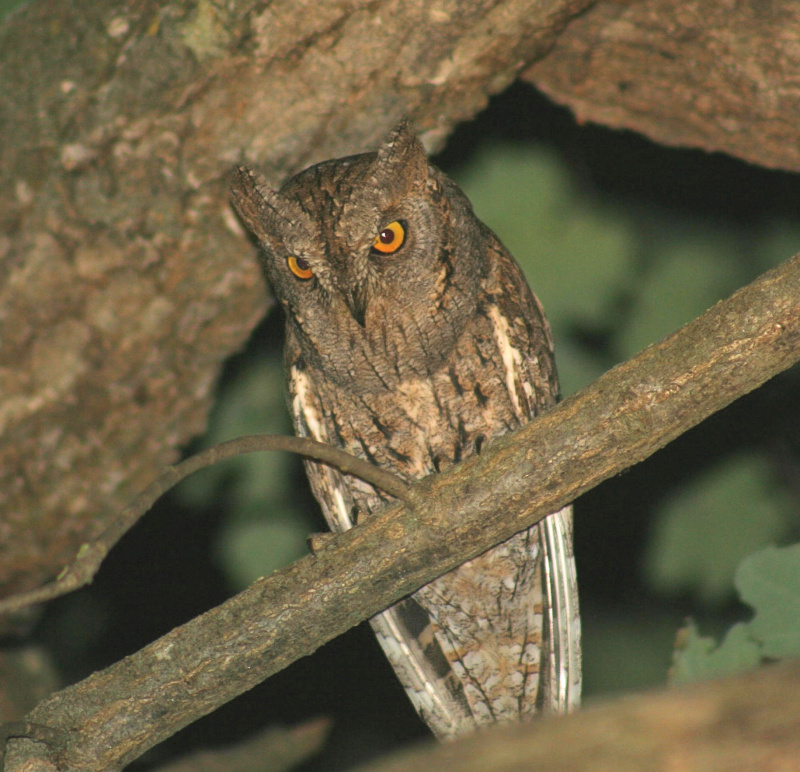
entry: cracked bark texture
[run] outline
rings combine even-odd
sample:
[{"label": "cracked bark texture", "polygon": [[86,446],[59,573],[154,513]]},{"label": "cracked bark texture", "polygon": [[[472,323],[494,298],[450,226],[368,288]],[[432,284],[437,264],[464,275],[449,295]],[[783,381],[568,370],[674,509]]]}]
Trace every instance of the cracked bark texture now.
[{"label": "cracked bark texture", "polygon": [[312,5],[294,1],[144,2],[39,0],[15,13],[0,26],[0,414],[0,596],[37,586],[71,561],[78,546],[103,529],[121,506],[178,455],[178,448],[203,429],[221,362],[241,345],[267,308],[267,296],[252,250],[228,206],[228,177],[233,164],[246,160],[278,178],[321,159],[370,148],[403,115],[411,116],[431,147],[439,145],[456,122],[468,118],[552,46],[560,29],[590,0],[445,0],[436,3],[350,0]]},{"label": "cracked bark texture", "polygon": [[698,0],[676,3],[666,0],[639,0],[635,2],[598,3],[568,26],[551,52],[525,72],[524,77],[556,101],[569,107],[578,119],[641,132],[658,143],[725,152],[755,164],[771,168],[800,171],[800,80],[800,5],[789,0],[726,0],[711,3]]}]

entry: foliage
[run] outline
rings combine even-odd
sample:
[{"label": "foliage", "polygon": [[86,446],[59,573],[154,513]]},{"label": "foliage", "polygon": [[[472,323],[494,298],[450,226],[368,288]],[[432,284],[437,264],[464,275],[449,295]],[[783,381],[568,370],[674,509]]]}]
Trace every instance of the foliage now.
[{"label": "foliage", "polygon": [[691,621],[679,632],[670,676],[673,683],[679,684],[728,675],[755,667],[762,660],[758,643],[750,637],[747,624],[738,622],[729,630],[719,645],[713,637],[700,635],[695,623]]},{"label": "foliage", "polygon": [[729,629],[719,645],[714,638],[700,635],[695,624],[691,621],[681,632],[675,654],[671,678],[676,684],[730,674],[751,668],[765,661],[800,655],[800,543],[784,548],[769,547],[750,555],[741,561],[736,571],[735,584],[741,599],[753,609],[754,615],[750,621],[737,623]]},{"label": "foliage", "polygon": [[736,586],[742,599],[755,610],[755,616],[748,626],[752,638],[760,643],[762,656],[769,658],[782,658],[800,655],[800,545],[796,544],[782,549],[771,547],[751,555],[740,563],[736,576]]},{"label": "foliage", "polygon": [[785,536],[793,518],[793,507],[787,491],[778,486],[768,460],[753,452],[726,458],[687,483],[662,503],[653,531],[645,561],[645,570],[650,584],[661,592],[690,591],[706,603],[723,603],[733,592],[733,577],[740,560],[750,553]]}]

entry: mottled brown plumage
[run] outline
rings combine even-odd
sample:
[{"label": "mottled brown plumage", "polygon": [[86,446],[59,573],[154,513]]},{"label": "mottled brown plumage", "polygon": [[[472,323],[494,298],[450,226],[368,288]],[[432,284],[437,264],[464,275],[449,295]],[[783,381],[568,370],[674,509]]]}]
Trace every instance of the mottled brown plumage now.
[{"label": "mottled brown plumage", "polygon": [[[341,447],[412,481],[478,452],[491,438],[512,431],[555,402],[558,390],[549,327],[519,268],[493,233],[475,217],[469,201],[455,184],[427,161],[423,148],[405,122],[394,129],[377,152],[326,162],[300,172],[275,193],[258,174],[240,167],[233,184],[233,203],[260,243],[267,276],[286,313],[285,355],[291,408],[297,433]],[[371,621],[376,634],[416,708],[439,737],[458,736],[488,722],[514,720],[541,711],[566,711],[578,703],[580,686],[580,628],[571,534],[571,512],[569,507],[431,583]],[[365,483],[318,463],[306,463],[311,485],[332,530],[344,530],[381,507],[388,497]]]}]

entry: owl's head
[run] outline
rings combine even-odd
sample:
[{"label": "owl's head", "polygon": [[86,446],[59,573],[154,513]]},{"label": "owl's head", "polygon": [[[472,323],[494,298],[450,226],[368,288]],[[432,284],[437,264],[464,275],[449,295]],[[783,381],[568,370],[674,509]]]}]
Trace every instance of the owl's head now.
[{"label": "owl's head", "polygon": [[309,363],[323,371],[327,377],[358,390],[389,388],[409,378],[427,377],[440,366],[473,315],[487,263],[481,228],[467,199],[445,175],[428,163],[424,147],[405,121],[393,129],[376,152],[324,162],[300,172],[275,192],[258,173],[241,166],[236,172],[232,188],[233,205],[259,243],[268,279],[287,316],[288,333],[295,337]]}]

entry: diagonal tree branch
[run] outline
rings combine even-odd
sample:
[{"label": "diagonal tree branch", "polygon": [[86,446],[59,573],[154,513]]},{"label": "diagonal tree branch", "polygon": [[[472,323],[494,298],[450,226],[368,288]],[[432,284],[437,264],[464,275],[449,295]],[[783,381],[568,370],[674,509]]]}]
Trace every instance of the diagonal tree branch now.
[{"label": "diagonal tree branch", "polygon": [[[442,475],[429,476],[413,487],[419,498],[412,509],[400,503],[326,543],[325,548],[260,581],[221,606],[176,629],[131,657],[45,700],[27,717],[30,721],[71,732],[71,740],[58,762],[65,769],[102,770],[123,766],[160,741],[446,571],[534,523],[607,478],[644,459],[666,443],[800,359],[800,255],[758,279],[660,343],[650,347],[542,417]],[[10,770],[45,768],[49,763],[39,744],[14,739],[6,768]]]}]

